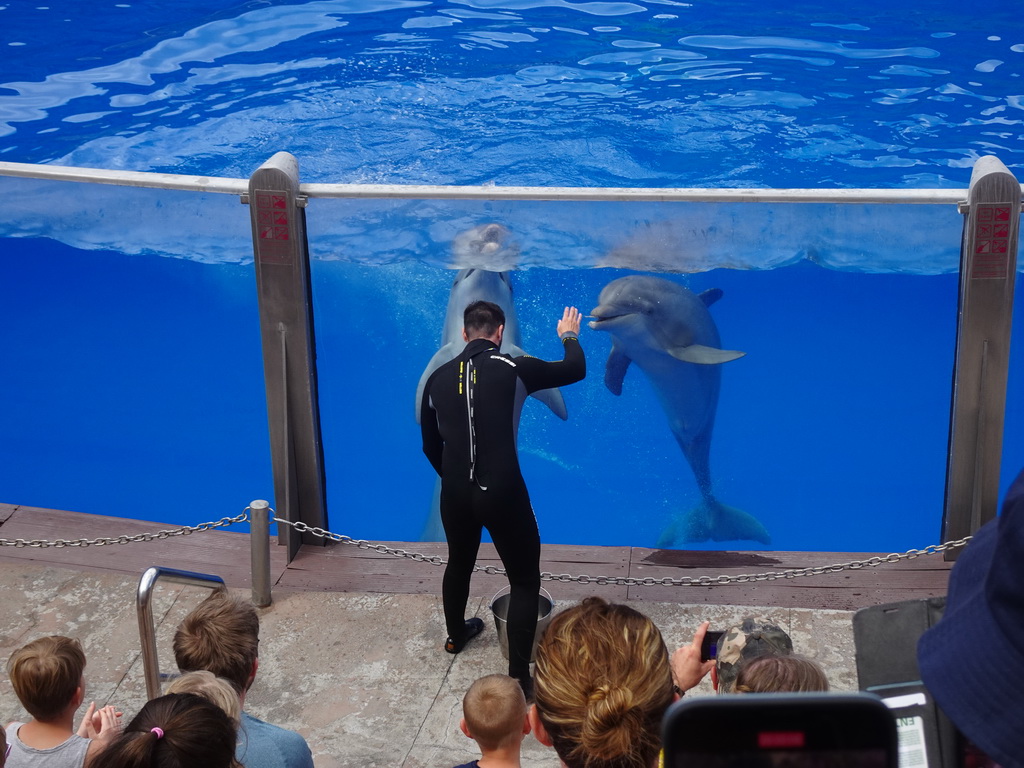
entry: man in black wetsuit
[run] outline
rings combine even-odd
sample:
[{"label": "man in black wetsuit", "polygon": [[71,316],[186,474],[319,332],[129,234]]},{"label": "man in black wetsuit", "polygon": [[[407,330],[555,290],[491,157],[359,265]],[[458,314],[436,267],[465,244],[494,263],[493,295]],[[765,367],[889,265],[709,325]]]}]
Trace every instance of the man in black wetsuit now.
[{"label": "man in black wetsuit", "polygon": [[470,584],[483,529],[487,528],[506,570],[511,589],[507,620],[509,644],[509,674],[520,682],[528,696],[532,693],[529,666],[537,619],[537,604],[540,586],[540,543],[538,527],[518,461],[516,439],[520,410],[526,396],[536,391],[566,385],[585,378],[585,358],[577,338],[582,314],[574,307],[566,307],[556,329],[564,344],[564,359],[550,362],[527,356],[512,358],[499,352],[504,328],[504,313],[496,304],[480,301],[469,304],[464,313],[463,338],[469,343],[458,357],[438,368],[427,381],[420,407],[423,450],[441,478],[440,512],[450,551],[443,581],[443,599],[448,638],[444,650],[458,654],[469,640],[484,628],[481,618],[464,619]]}]

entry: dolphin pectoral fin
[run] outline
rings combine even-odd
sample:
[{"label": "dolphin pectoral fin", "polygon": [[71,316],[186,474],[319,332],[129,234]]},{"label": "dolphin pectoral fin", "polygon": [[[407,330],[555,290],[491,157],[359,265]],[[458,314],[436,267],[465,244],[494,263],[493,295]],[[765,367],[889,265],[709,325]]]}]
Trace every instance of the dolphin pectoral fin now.
[{"label": "dolphin pectoral fin", "polygon": [[669,547],[687,542],[720,541],[755,541],[767,545],[771,543],[771,537],[760,521],[751,515],[737,508],[731,507],[712,498],[705,500],[696,508],[683,513],[672,522],[664,531],[658,541],[657,547]]},{"label": "dolphin pectoral fin", "polygon": [[415,405],[415,412],[416,422],[420,423],[420,411],[421,403],[426,383],[432,373],[443,364],[453,359],[465,346],[465,342],[460,341],[447,343],[439,349],[431,359],[422,373],[417,386]]},{"label": "dolphin pectoral fin", "polygon": [[614,342],[606,364],[604,381],[607,388],[616,396],[621,395],[624,378],[627,370],[632,360],[619,348],[619,346]]},{"label": "dolphin pectoral fin", "polygon": [[673,357],[684,362],[708,365],[719,364],[731,361],[744,356],[745,352],[730,350],[724,350],[701,345],[680,346],[665,350]]},{"label": "dolphin pectoral fin", "polygon": [[512,357],[527,356],[527,352],[515,344],[503,342],[500,351],[504,354],[506,354]]},{"label": "dolphin pectoral fin", "polygon": [[563,420],[567,420],[568,416],[566,405],[559,389],[557,388],[534,391],[531,396],[539,400],[543,403],[557,416]]},{"label": "dolphin pectoral fin", "polygon": [[709,307],[720,299],[723,294],[723,290],[715,288],[702,291],[697,297],[702,300],[706,307]]},{"label": "dolphin pectoral fin", "polygon": [[[562,395],[558,388],[549,388],[531,393],[531,396],[543,403],[557,416],[563,420],[567,420],[568,416],[567,409]],[[502,344],[502,352],[513,357],[525,356],[529,355],[524,350],[513,344]]]}]

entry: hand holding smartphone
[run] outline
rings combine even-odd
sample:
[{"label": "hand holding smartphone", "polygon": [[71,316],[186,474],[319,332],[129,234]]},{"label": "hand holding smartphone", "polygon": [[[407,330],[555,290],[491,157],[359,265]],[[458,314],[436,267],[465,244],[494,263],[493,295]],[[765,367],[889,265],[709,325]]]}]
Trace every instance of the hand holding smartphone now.
[{"label": "hand holding smartphone", "polygon": [[709,622],[705,621],[698,627],[691,642],[676,649],[670,660],[673,682],[677,689],[681,693],[694,687],[709,673],[713,666],[713,662],[705,658],[704,644],[707,639]]}]

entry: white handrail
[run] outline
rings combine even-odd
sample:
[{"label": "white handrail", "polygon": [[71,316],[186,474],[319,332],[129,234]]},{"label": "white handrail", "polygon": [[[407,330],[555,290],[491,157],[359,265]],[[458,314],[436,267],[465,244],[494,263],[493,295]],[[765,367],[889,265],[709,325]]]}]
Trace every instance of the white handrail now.
[{"label": "white handrail", "polygon": [[[562,187],[400,185],[307,183],[300,185],[300,194],[310,198],[341,199],[418,199],[681,202],[772,202],[870,204],[956,204],[966,199],[967,189],[861,189],[827,188],[818,189],[682,188],[653,189]],[[0,176],[105,184],[145,188],[182,190],[241,195],[248,194],[249,179],[142,172],[5,162],[0,162]]]},{"label": "white handrail", "polygon": [[145,188],[166,189],[234,194],[245,194],[248,190],[248,180],[217,177],[182,175],[150,172],[141,172],[6,162],[0,162],[0,176],[5,176],[46,180],[82,182]]}]

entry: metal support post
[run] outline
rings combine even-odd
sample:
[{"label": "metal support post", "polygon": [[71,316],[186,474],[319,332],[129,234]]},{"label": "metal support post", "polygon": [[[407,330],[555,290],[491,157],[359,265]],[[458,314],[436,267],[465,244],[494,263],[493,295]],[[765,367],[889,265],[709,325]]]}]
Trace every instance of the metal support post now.
[{"label": "metal support post", "polygon": [[159,567],[151,567],[142,574],[137,590],[137,614],[147,693],[147,698],[151,700],[162,695],[161,676],[159,669],[155,628],[151,602],[154,589],[158,579],[191,586],[207,587],[214,591],[225,590],[226,586],[219,576]]},{"label": "metal support post", "polygon": [[[305,223],[305,198],[299,194],[298,162],[291,154],[279,152],[256,171],[250,179],[247,200],[250,205],[270,433],[276,509],[283,519],[327,529],[326,497],[317,385],[315,344],[308,248]],[[279,543],[287,544],[289,561],[295,556],[301,543],[323,545],[323,539],[297,533],[292,526],[279,527]]]},{"label": "metal support post", "polygon": [[269,503],[264,500],[254,500],[249,504],[250,516],[252,601],[257,607],[268,607],[271,603],[270,562],[269,535]]},{"label": "metal support post", "polygon": [[[966,218],[961,250],[959,303],[945,500],[941,533],[943,542],[968,536],[997,515],[997,509],[1013,303],[1022,194],[1019,182],[997,158],[981,157],[974,166],[967,202],[960,207]],[[946,560],[955,559],[958,549],[945,553]]]}]

